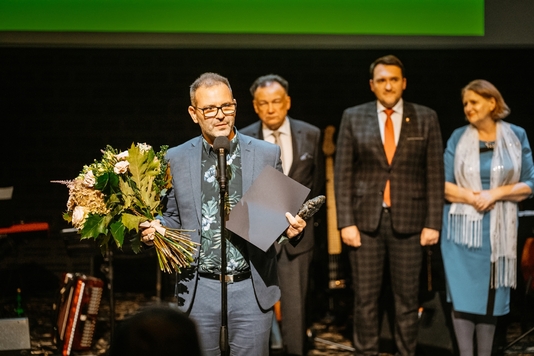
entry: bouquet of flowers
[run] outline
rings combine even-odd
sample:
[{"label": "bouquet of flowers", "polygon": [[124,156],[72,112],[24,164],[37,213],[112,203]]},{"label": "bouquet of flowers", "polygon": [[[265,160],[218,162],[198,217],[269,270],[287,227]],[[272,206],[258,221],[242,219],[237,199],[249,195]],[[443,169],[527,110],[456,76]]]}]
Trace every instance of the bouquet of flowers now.
[{"label": "bouquet of flowers", "polygon": [[84,167],[76,179],[68,181],[52,181],[64,184],[69,188],[69,197],[63,218],[77,228],[81,235],[81,239],[93,238],[99,245],[103,254],[114,244],[121,249],[127,237],[130,241],[132,249],[137,254],[141,249],[140,226],[157,228],[153,240],[161,270],[169,273],[173,271],[180,272],[180,268],[188,267],[193,260],[193,256],[198,244],[192,241],[186,230],[166,228],[158,224],[151,223],[162,210],[162,199],[170,186],[171,177],[168,164],[164,157],[169,146],[162,146],[159,152],[155,152],[151,146],[143,143],[134,144],[126,151],[121,152],[108,145],[103,151],[102,159]]}]

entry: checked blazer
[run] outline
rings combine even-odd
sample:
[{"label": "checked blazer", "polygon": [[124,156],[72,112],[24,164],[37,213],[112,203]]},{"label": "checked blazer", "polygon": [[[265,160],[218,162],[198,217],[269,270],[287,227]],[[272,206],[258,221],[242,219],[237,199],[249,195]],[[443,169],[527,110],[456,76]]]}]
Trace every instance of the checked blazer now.
[{"label": "checked blazer", "polygon": [[[190,234],[192,241],[200,243],[202,223],[201,210],[202,206],[201,189],[201,171],[202,137],[198,136],[178,146],[169,149],[166,156],[169,161],[172,175],[172,188],[167,197],[166,209],[163,214],[163,224],[168,227],[192,230]],[[273,306],[280,297],[276,260],[276,251],[274,245],[265,252],[251,244],[247,243],[248,254],[253,284],[257,300],[262,309],[267,310]],[[242,178],[243,195],[249,189],[253,182],[260,174],[264,167],[268,165],[282,171],[280,156],[280,148],[275,145],[243,135],[238,132],[237,134],[241,150]],[[182,311],[189,313],[196,294],[196,287],[198,278],[196,265],[198,258],[199,250],[197,250],[194,263],[191,268],[183,270],[177,282],[178,298],[178,304]],[[290,243],[298,243],[298,238],[293,238]]]},{"label": "checked blazer", "polygon": [[355,225],[362,231],[373,232],[377,230],[381,216],[383,201],[383,192],[388,178],[391,186],[391,218],[394,231],[403,234],[417,234],[425,227],[437,230],[441,229],[444,198],[444,179],[443,146],[437,114],[431,109],[420,105],[404,102],[402,123],[399,140],[391,165],[388,164],[381,139],[376,101],[357,106],[349,108],[344,111],[337,140],[335,170],[335,189],[338,229]]}]

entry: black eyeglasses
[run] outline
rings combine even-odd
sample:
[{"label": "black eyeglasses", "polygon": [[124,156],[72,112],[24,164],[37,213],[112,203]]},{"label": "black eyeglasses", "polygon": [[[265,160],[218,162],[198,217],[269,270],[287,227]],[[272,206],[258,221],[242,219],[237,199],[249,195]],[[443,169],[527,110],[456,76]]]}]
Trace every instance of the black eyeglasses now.
[{"label": "black eyeglasses", "polygon": [[222,111],[223,115],[227,115],[229,116],[235,114],[237,104],[235,103],[228,103],[217,107],[218,106],[211,106],[203,108],[201,108],[193,106],[194,108],[199,110],[202,111],[204,118],[208,119],[211,118],[215,118],[220,110]]}]

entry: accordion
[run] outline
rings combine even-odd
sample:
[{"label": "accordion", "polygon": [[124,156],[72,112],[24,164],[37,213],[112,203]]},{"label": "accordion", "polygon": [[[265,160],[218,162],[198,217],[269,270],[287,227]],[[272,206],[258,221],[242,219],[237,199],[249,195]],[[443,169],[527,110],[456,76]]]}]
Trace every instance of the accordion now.
[{"label": "accordion", "polygon": [[58,303],[55,307],[57,308],[57,318],[56,331],[57,343],[61,350],[61,356],[70,356],[72,351],[85,351],[91,349],[99,309],[103,291],[104,282],[100,279],[79,274],[66,273],[64,277],[63,284],[59,294]]}]

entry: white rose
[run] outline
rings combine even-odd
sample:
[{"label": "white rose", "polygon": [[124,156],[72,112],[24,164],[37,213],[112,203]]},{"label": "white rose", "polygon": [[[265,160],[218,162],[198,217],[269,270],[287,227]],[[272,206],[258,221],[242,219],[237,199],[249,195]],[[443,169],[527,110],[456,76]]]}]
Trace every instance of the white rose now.
[{"label": "white rose", "polygon": [[72,216],[72,223],[75,227],[79,228],[83,227],[83,223],[84,223],[87,216],[87,212],[86,208],[80,206],[76,206],[73,211]]},{"label": "white rose", "polygon": [[115,156],[119,161],[127,159],[129,156],[129,155],[128,151],[124,151],[119,154]]},{"label": "white rose", "polygon": [[89,170],[84,176],[84,180],[83,182],[85,186],[89,187],[93,187],[96,181],[96,179],[92,171],[93,170]]},{"label": "white rose", "polygon": [[121,162],[117,162],[114,167],[114,172],[117,174],[122,174],[127,172],[128,171],[129,163],[128,161],[119,161]]}]

